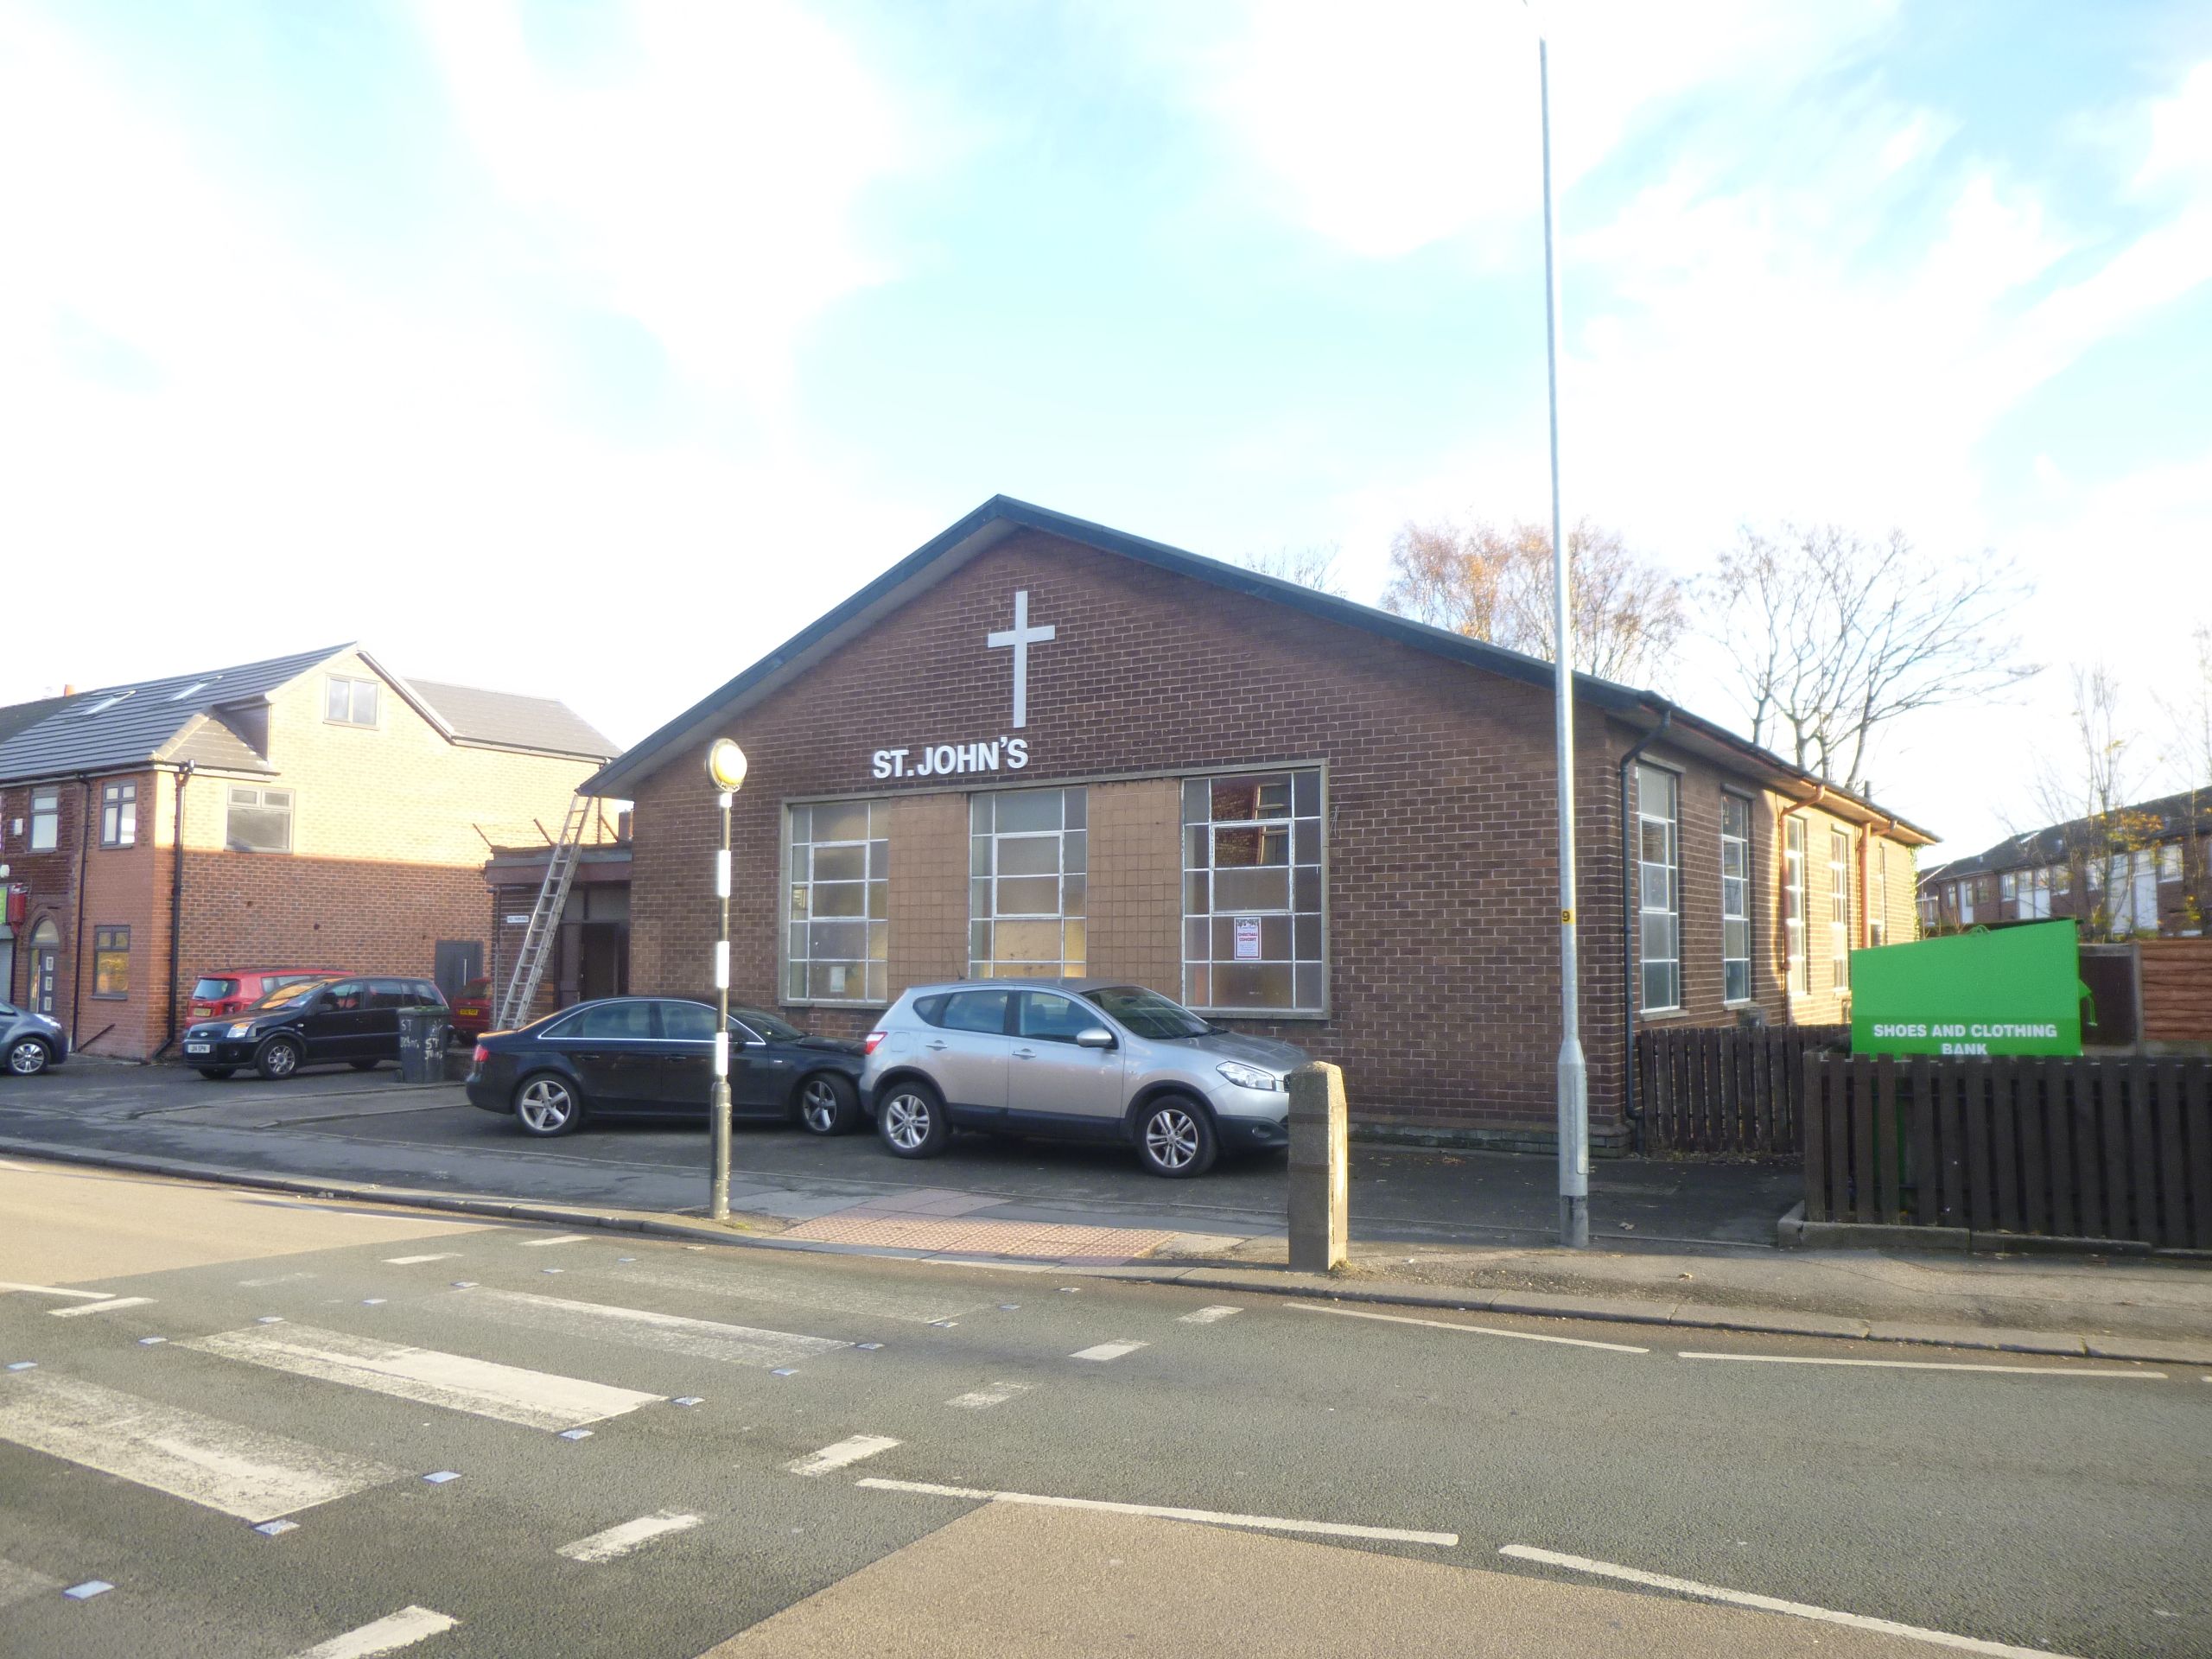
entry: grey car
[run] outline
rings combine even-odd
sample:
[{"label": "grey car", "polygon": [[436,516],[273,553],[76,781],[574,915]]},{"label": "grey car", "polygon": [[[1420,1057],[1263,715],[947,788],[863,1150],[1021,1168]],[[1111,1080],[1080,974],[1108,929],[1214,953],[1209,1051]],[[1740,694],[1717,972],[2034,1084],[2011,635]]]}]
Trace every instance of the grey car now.
[{"label": "grey car", "polygon": [[1143,1166],[1161,1177],[1188,1178],[1205,1173],[1223,1150],[1287,1146],[1287,1074],[1309,1057],[1290,1044],[1230,1033],[1154,991],[1114,980],[990,980],[915,987],[901,995],[867,1036],[861,1096],[887,1149],[903,1158],[931,1157],[944,1151],[956,1126],[1017,1135],[1135,1145]]},{"label": "grey car", "polygon": [[68,1041],[61,1026],[51,1018],[0,1001],[0,1064],[10,1076],[34,1076],[64,1060],[68,1053]]}]

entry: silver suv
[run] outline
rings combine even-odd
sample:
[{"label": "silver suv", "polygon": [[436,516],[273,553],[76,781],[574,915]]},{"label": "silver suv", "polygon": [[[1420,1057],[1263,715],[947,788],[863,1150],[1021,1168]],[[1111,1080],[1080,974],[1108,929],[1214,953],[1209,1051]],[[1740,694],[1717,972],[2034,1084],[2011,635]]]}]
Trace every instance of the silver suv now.
[{"label": "silver suv", "polygon": [[1287,1145],[1287,1074],[1309,1058],[1294,1045],[1229,1033],[1149,989],[1110,980],[991,980],[915,987],[902,995],[867,1036],[861,1094],[886,1147],[902,1158],[926,1158],[944,1152],[956,1127],[1024,1135],[1135,1144],[1146,1167],[1162,1177],[1185,1178],[1204,1173],[1224,1148],[1280,1147]]}]

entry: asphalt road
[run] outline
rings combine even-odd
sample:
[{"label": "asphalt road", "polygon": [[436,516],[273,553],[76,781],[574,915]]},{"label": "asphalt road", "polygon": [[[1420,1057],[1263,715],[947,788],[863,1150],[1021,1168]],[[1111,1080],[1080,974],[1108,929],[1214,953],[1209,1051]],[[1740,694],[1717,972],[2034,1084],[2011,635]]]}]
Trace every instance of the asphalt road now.
[{"label": "asphalt road", "polygon": [[[9,1160],[1,1169],[0,1403],[0,1652],[56,1656],[601,1655],[683,1659],[706,1653],[1314,1652],[1896,1654],[1942,1650],[1919,1640],[1623,1586],[1624,1568],[2037,1652],[2193,1656],[2212,1651],[2212,1383],[2186,1370],[1920,1349],[1874,1356],[1863,1345],[1246,1300],[1090,1276],[725,1249],[460,1222]],[[1240,1531],[1152,1514],[1161,1507],[1242,1519]]]},{"label": "asphalt road", "polygon": [[[192,1162],[429,1190],[480,1192],[648,1210],[693,1208],[704,1199],[704,1128],[677,1123],[607,1123],[553,1142],[527,1141],[509,1120],[470,1108],[458,1086],[416,1090],[395,1084],[391,1073],[314,1072],[271,1084],[248,1075],[214,1084],[186,1069],[73,1063],[40,1078],[0,1078],[0,1135],[45,1144],[138,1152]],[[962,1135],[946,1157],[916,1163],[893,1159],[868,1134],[823,1141],[788,1128],[740,1126],[734,1150],[735,1186],[853,1200],[903,1189],[953,1187],[997,1199],[1005,1219],[1110,1218],[1116,1224],[1228,1234],[1280,1234],[1285,1213],[1285,1162],[1281,1154],[1225,1160],[1198,1181],[1167,1182],[1145,1173],[1128,1151]],[[1395,1148],[1362,1143],[1354,1147],[1351,1192],[1354,1227],[1363,1236],[1478,1244],[1548,1243],[1556,1230],[1556,1173],[1548,1158]],[[1802,1194],[1798,1172],[1749,1166],[1600,1160],[1592,1179],[1594,1231],[1618,1246],[1681,1243],[1773,1246],[1775,1219]]]}]

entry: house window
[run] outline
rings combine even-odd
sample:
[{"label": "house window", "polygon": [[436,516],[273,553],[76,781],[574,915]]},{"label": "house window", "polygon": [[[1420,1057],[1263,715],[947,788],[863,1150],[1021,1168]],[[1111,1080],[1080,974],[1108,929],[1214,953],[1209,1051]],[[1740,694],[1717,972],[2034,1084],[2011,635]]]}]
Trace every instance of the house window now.
[{"label": "house window", "polygon": [[1079,787],[1034,789],[970,797],[969,976],[974,976],[1067,977],[1084,974],[1086,957],[1087,791]]},{"label": "house window", "polygon": [[1322,881],[1321,776],[1317,769],[1186,779],[1183,786],[1184,893],[1183,993],[1188,1006],[1218,1010],[1322,1012],[1325,1005]]},{"label": "house window", "polygon": [[888,804],[880,802],[838,802],[792,807],[789,814],[789,907],[786,918],[786,994],[792,1001],[887,1002]]},{"label": "house window", "polygon": [[1788,990],[1794,995],[1804,994],[1808,976],[1805,901],[1805,831],[1802,819],[1793,817],[1787,821],[1783,866],[1783,938]]},{"label": "house window", "polygon": [[326,718],[329,722],[370,728],[378,725],[380,687],[376,680],[329,677],[326,684]]},{"label": "house window", "polygon": [[1878,948],[1887,944],[1888,885],[1886,870],[1887,842],[1874,839],[1870,844],[1872,894],[1869,902],[1866,928],[1868,947]]},{"label": "house window", "polygon": [[2053,870],[2049,867],[2039,867],[2029,875],[2023,876],[2024,913],[2036,919],[2048,918],[2051,914]]},{"label": "house window", "polygon": [[1849,832],[1832,828],[1830,841],[1830,934],[1832,983],[1836,993],[1847,992],[1849,987],[1850,912],[1850,866],[1853,842]]},{"label": "house window", "polygon": [[29,851],[54,850],[58,846],[59,804],[60,792],[57,786],[33,790],[31,797],[29,836]]},{"label": "house window", "polygon": [[1681,1006],[1678,836],[1679,817],[1679,779],[1671,771],[1641,764],[1637,768],[1638,861],[1643,1008],[1646,1011],[1672,1010]]},{"label": "house window", "polygon": [[101,800],[100,844],[104,849],[124,848],[135,845],[137,817],[137,786],[135,781],[110,782],[103,785]]},{"label": "house window", "polygon": [[2000,897],[2005,901],[2015,901],[2018,896],[2018,880],[2016,873],[2007,871],[2000,876]]},{"label": "house window", "polygon": [[226,845],[229,849],[252,852],[289,852],[292,848],[293,791],[287,789],[234,785],[229,788],[227,800]]},{"label": "house window", "polygon": [[2063,864],[2050,868],[2050,890],[2056,897],[2069,897],[2071,891],[2071,866]]},{"label": "house window", "polygon": [[2183,849],[2180,843],[2166,843],[2159,848],[2158,856],[2158,880],[2163,883],[2181,881],[2183,875]]},{"label": "house window", "polygon": [[1721,900],[1724,982],[1724,996],[1729,1003],[1746,1001],[1751,998],[1751,927],[1749,910],[1750,888],[1751,803],[1737,796],[1723,795],[1721,826]]},{"label": "house window", "polygon": [[1975,881],[1969,880],[1958,884],[1959,899],[1957,911],[1958,920],[1961,925],[1973,924],[1975,918]]},{"label": "house window", "polygon": [[96,999],[121,1000],[128,997],[130,988],[130,929],[126,927],[99,927],[94,930],[93,984],[92,994]]}]

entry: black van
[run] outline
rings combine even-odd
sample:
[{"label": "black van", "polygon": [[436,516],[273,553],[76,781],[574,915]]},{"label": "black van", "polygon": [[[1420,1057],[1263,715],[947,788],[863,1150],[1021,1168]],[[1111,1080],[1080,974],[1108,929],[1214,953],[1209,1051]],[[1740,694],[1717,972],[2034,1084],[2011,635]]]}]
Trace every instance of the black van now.
[{"label": "black van", "polygon": [[212,1079],[229,1078],[240,1066],[251,1065],[266,1079],[286,1078],[303,1066],[341,1063],[364,1071],[399,1057],[399,1011],[404,1007],[446,1006],[435,984],[428,979],[346,976],[319,978],[283,986],[232,1019],[194,1025],[185,1031],[182,1049],[185,1060]]}]

